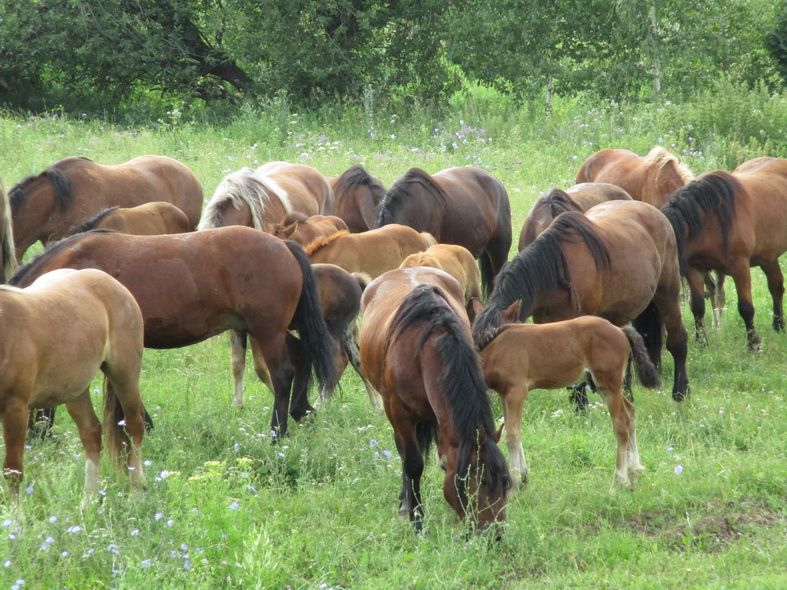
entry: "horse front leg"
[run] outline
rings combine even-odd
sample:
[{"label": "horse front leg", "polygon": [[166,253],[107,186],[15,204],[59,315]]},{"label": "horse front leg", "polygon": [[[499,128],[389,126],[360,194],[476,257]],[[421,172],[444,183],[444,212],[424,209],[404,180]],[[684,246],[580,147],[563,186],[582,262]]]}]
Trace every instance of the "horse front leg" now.
[{"label": "horse front leg", "polygon": [[731,266],[729,274],[732,276],[735,283],[738,296],[738,311],[744,322],[746,329],[748,350],[755,352],[759,351],[761,347],[761,342],[754,325],[754,311],[751,288],[751,274],[747,259],[740,258],[735,260]]},{"label": "horse front leg", "polygon": [[689,267],[687,275],[687,280],[690,292],[690,305],[695,323],[695,340],[698,345],[703,347],[707,345],[707,335],[704,326],[705,304],[705,299],[704,280],[706,275],[695,269]]},{"label": "horse front leg", "polygon": [[785,324],[783,312],[783,298],[785,290],[784,285],[784,278],[780,268],[778,260],[761,265],[761,268],[766,275],[769,289],[773,303],[773,329],[778,332],[785,330]]},{"label": "horse front leg", "polygon": [[514,386],[507,389],[501,396],[503,398],[504,422],[509,459],[511,477],[514,485],[527,484],[529,472],[523,449],[521,438],[521,425],[523,409],[528,393],[526,386]]}]

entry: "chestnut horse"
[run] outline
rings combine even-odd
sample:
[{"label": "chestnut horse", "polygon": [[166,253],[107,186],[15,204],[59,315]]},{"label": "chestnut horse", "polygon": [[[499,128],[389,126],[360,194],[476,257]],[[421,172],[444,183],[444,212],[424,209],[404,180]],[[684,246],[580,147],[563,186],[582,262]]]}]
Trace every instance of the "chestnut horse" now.
[{"label": "chestnut horse", "polygon": [[39,239],[45,245],[64,236],[72,228],[108,207],[115,206],[131,207],[152,201],[164,201],[172,203],[187,215],[190,229],[196,227],[202,205],[203,193],[199,181],[184,164],[166,156],[140,156],[123,164],[106,166],[81,157],[72,157],[56,162],[39,175],[26,178],[10,190],[17,258],[20,260],[28,248]]},{"label": "chestnut horse", "polygon": [[316,170],[308,166],[291,164],[284,162],[271,162],[256,169],[244,168],[224,177],[206,206],[199,224],[199,230],[234,225],[242,225],[271,232],[274,225],[281,222],[289,215],[296,211],[305,215],[329,214],[333,207],[333,194],[325,178]]},{"label": "chestnut horse", "polygon": [[598,204],[612,200],[631,200],[631,196],[623,189],[613,184],[607,183],[582,183],[569,188],[564,191],[555,187],[536,201],[523,225],[519,238],[518,250],[521,251],[546,229],[556,216],[567,211],[577,211],[583,213]]},{"label": "chestnut horse", "polygon": [[185,213],[170,203],[155,201],[130,208],[112,207],[104,209],[88,220],[72,229],[68,235],[85,232],[94,229],[107,229],[135,235],[156,235],[182,233],[190,231],[190,223]]},{"label": "chestnut horse", "polygon": [[[552,389],[573,385],[589,371],[595,388],[603,397],[609,410],[617,442],[615,484],[633,487],[637,473],[645,470],[640,463],[636,440],[634,406],[622,393],[624,377],[630,356],[634,358],[638,377],[645,387],[654,388],[660,385],[659,373],[649,359],[642,337],[630,325],[620,329],[601,317],[584,316],[573,319],[547,324],[507,324],[502,326],[494,337],[479,353],[486,383],[502,397],[506,437],[513,481],[527,481],[528,471],[521,440],[522,409],[531,389]],[[519,311],[516,304],[502,313],[504,321],[515,322]]]},{"label": "chestnut horse", "polygon": [[384,408],[394,431],[395,442],[403,465],[400,514],[408,516],[419,531],[423,516],[420,488],[425,454],[436,439],[441,466],[445,472],[443,491],[445,498],[461,518],[469,515],[482,526],[505,519],[506,494],[511,484],[505,461],[497,446],[492,412],[483,377],[472,343],[461,288],[451,276],[437,269],[419,267],[389,271],[367,286],[362,298],[361,361],[368,378],[382,394]]},{"label": "chestnut horse", "polygon": [[319,238],[330,236],[341,230],[348,231],[348,227],[340,217],[331,215],[317,215],[307,216],[297,212],[293,212],[280,223],[274,225],[271,233],[275,236],[284,239],[291,239],[304,247]]},{"label": "chestnut horse", "polygon": [[450,244],[436,244],[429,247],[426,251],[409,255],[401,264],[400,268],[422,266],[440,269],[446,272],[458,281],[464,293],[465,308],[471,322],[475,316],[475,310],[473,306],[473,301],[481,301],[480,273],[474,258],[467,249],[461,246]]},{"label": "chestnut horse", "polygon": [[440,243],[458,244],[468,249],[475,258],[480,258],[481,275],[485,293],[491,291],[494,278],[506,262],[512,239],[510,204],[506,190],[498,180],[481,169],[470,167],[458,167],[441,171],[431,176],[420,168],[412,168],[396,181],[380,204],[377,221],[378,227],[393,223],[408,225],[420,232],[429,232]]},{"label": "chestnut horse", "polygon": [[732,276],[738,293],[738,310],[745,324],[749,349],[759,349],[760,341],[754,326],[750,266],[760,266],[766,276],[773,303],[773,328],[777,331],[784,331],[783,299],[784,281],[778,258],[787,250],[787,158],[760,157],[741,164],[732,174],[722,171],[711,172],[701,176],[673,194],[669,203],[662,210],[670,221],[678,238],[682,272],[686,274],[691,291],[691,303],[697,337],[702,342],[705,338],[703,323],[704,310],[703,287],[700,273],[713,269]]},{"label": "chestnut horse", "polygon": [[306,256],[297,244],[244,227],[229,227],[183,234],[152,236],[137,236],[104,230],[96,230],[67,238],[54,245],[16,273],[11,282],[18,286],[26,286],[43,273],[58,268],[98,268],[112,275],[130,290],[139,304],[145,321],[145,346],[152,348],[176,348],[196,343],[227,330],[234,330],[249,334],[256,372],[274,393],[275,401],[271,428],[278,434],[285,435],[294,370],[287,342],[288,329],[298,330],[306,367],[315,369],[321,387],[331,389],[336,382],[330,336],[320,310],[313,272]]},{"label": "chestnut horse", "polygon": [[476,318],[473,328],[474,339],[479,349],[489,342],[501,324],[502,311],[521,299],[520,320],[532,315],[537,323],[560,321],[583,315],[597,315],[620,327],[632,321],[645,340],[650,357],[656,367],[660,366],[662,331],[666,326],[667,348],[674,358],[673,400],[680,401],[690,392],[686,370],[687,339],[680,308],[680,273],[675,235],[668,220],[655,207],[636,201],[610,201],[591,208],[584,216],[577,212],[562,213],[533,243],[518,254],[499,276],[486,309]]},{"label": "chestnut horse", "polygon": [[334,214],[342,218],[351,232],[356,233],[367,231],[376,227],[377,207],[385,196],[386,190],[380,181],[368,173],[361,165],[354,165],[344,172],[341,176],[329,179],[329,183],[333,189],[335,201]]},{"label": "chestnut horse", "polygon": [[16,268],[16,260],[10,204],[2,183],[0,180],[0,284],[4,283],[12,275]]},{"label": "chestnut horse", "polygon": [[0,415],[5,443],[4,475],[9,481],[12,499],[18,502],[18,493],[23,474],[23,453],[30,409],[65,404],[78,429],[86,456],[85,492],[88,497],[97,494],[101,430],[89,394],[90,382],[100,369],[105,375],[104,424],[108,449],[119,466],[127,452],[127,469],[133,489],[141,489],[144,483],[141,448],[144,431],[142,404],[138,387],[143,349],[143,320],[139,307],[130,292],[117,281],[101,271],[63,269],[42,275],[27,288],[0,287],[0,392]]},{"label": "chestnut horse", "polygon": [[392,224],[377,229],[352,235],[345,230],[337,232],[330,236],[319,238],[303,248],[313,264],[319,262],[335,264],[352,273],[364,273],[374,278],[387,271],[398,268],[404,258],[413,253],[424,251],[436,242],[429,233],[420,233],[410,227],[396,224]]}]

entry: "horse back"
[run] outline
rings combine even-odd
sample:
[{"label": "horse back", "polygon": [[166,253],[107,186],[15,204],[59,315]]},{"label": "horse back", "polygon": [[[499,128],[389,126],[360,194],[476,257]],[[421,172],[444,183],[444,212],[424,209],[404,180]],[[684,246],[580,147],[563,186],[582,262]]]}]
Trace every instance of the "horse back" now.
[{"label": "horse back", "polygon": [[[751,257],[756,260],[771,261],[776,259],[787,250],[787,159],[762,157],[749,161],[736,168],[733,174],[741,183],[745,190],[745,194],[736,196],[735,224],[738,232],[745,231],[751,234],[754,244]],[[750,229],[745,228],[747,214],[750,218]]]}]

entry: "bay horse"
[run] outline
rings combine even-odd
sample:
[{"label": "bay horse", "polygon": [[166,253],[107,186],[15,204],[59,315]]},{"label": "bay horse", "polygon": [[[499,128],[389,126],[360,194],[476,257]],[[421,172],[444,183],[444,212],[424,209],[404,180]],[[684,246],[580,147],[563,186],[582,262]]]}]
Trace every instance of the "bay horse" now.
[{"label": "bay horse", "polygon": [[348,231],[348,227],[340,217],[332,215],[317,215],[307,216],[297,212],[293,212],[280,222],[274,225],[271,233],[275,236],[284,239],[290,239],[304,246],[308,245],[319,238],[330,236],[341,230]]},{"label": "bay horse", "polygon": [[421,530],[423,514],[420,485],[425,456],[432,442],[436,441],[441,465],[445,472],[443,491],[446,500],[461,518],[470,516],[481,526],[505,519],[505,502],[510,480],[505,460],[497,445],[492,412],[483,377],[472,342],[461,289],[455,279],[437,269],[418,267],[390,271],[380,276],[367,287],[362,298],[361,361],[368,378],[383,397],[383,406],[394,431],[394,437],[403,466],[400,514],[407,515],[417,530]]},{"label": "bay horse", "polygon": [[106,229],[134,235],[156,235],[182,233],[190,231],[191,227],[189,220],[185,213],[170,203],[159,201],[155,201],[129,208],[122,208],[117,206],[109,207],[101,211],[91,218],[69,231],[68,236],[94,229]]},{"label": "bay horse", "polygon": [[634,487],[636,474],[644,470],[640,462],[637,446],[633,403],[623,395],[623,384],[629,358],[633,357],[638,377],[645,387],[654,388],[660,386],[660,376],[648,356],[642,337],[632,326],[617,327],[600,317],[586,316],[548,324],[520,324],[516,322],[519,310],[517,302],[502,313],[504,324],[479,353],[486,383],[500,395],[503,404],[506,438],[514,483],[527,481],[528,471],[521,440],[522,409],[531,389],[554,389],[575,384],[588,372],[596,389],[603,397],[609,410],[617,443],[615,476],[612,484]]},{"label": "bay horse", "polygon": [[307,257],[295,242],[280,240],[257,230],[234,226],[183,234],[152,236],[137,236],[105,230],[95,230],[69,237],[53,245],[37,258],[17,271],[10,283],[23,287],[45,272],[58,268],[97,268],[110,274],[129,289],[139,304],[144,318],[145,347],[162,349],[188,346],[231,329],[248,334],[257,374],[273,392],[275,400],[271,428],[278,436],[286,433],[294,369],[287,343],[288,329],[297,329],[306,368],[315,370],[320,386],[331,390],[336,380],[329,334],[320,310],[314,275]]},{"label": "bay horse", "polygon": [[583,213],[594,206],[610,200],[631,200],[631,196],[623,189],[613,184],[592,182],[577,184],[565,190],[554,188],[542,196],[535,202],[524,223],[519,237],[518,250],[520,252],[548,227],[558,214],[568,211],[577,211]]},{"label": "bay horse", "polygon": [[16,258],[10,204],[2,182],[0,180],[0,284],[5,283],[8,278],[12,275],[16,268]]},{"label": "bay horse", "polygon": [[481,294],[480,273],[474,258],[466,248],[452,244],[435,244],[423,252],[412,254],[402,261],[400,268],[405,268],[422,266],[440,269],[446,272],[458,281],[463,291],[465,308],[471,322],[475,316],[474,301],[481,302]]},{"label": "bay horse", "polygon": [[675,233],[666,217],[656,207],[637,201],[610,201],[591,208],[584,216],[577,212],[563,213],[529,246],[519,253],[499,275],[487,307],[475,318],[473,333],[477,348],[482,348],[494,337],[502,321],[502,311],[521,299],[520,320],[533,316],[536,323],[561,321],[584,315],[601,316],[619,327],[632,321],[645,340],[650,358],[656,367],[660,367],[662,331],[666,327],[668,349],[674,360],[673,400],[680,401],[690,392],[686,369],[687,338],[680,311],[680,273]]},{"label": "bay horse", "polygon": [[731,173],[720,171],[706,173],[673,194],[669,202],[662,210],[671,223],[677,236],[682,270],[687,277],[691,291],[691,305],[697,337],[702,342],[705,338],[703,323],[704,305],[701,273],[713,269],[733,277],[738,295],[738,310],[745,324],[749,350],[760,348],[760,339],[755,329],[750,266],[760,266],[766,276],[773,303],[773,329],[783,331],[785,326],[783,311],[784,281],[778,258],[787,250],[787,158],[760,157],[743,163]]},{"label": "bay horse", "polygon": [[164,201],[172,203],[188,216],[190,229],[196,227],[202,206],[203,193],[200,183],[187,166],[167,156],[141,156],[122,164],[105,166],[83,157],[72,157],[56,162],[39,175],[26,178],[11,189],[10,196],[13,219],[16,254],[19,261],[33,243],[40,241],[45,245],[61,238],[73,227],[110,206],[133,207],[149,201]]},{"label": "bay horse", "polygon": [[333,194],[325,178],[316,169],[303,165],[296,165],[277,161],[266,164],[256,169],[243,168],[224,177],[206,206],[199,224],[199,230],[234,225],[242,225],[271,232],[274,225],[281,222],[294,211],[307,215],[330,214],[333,207]]},{"label": "bay horse", "polygon": [[313,263],[329,263],[337,265],[352,273],[363,273],[375,278],[384,272],[398,268],[404,258],[413,253],[424,251],[436,242],[429,233],[420,233],[410,227],[397,224],[392,224],[366,232],[352,234],[345,230],[336,232],[326,237],[318,238],[303,248]]},{"label": "bay horse", "polygon": [[139,378],[143,351],[143,320],[139,307],[130,292],[117,281],[102,271],[61,269],[42,275],[25,289],[0,286],[0,392],[0,415],[5,443],[4,474],[9,483],[12,500],[18,502],[19,488],[23,475],[23,456],[30,409],[65,404],[78,429],[86,456],[85,490],[87,498],[98,493],[98,476],[102,429],[92,405],[88,388],[99,369],[105,374],[104,407],[104,426],[109,452],[119,467],[127,453],[127,470],[133,490],[140,490],[144,483],[141,449],[144,432],[143,411],[139,388]]},{"label": "bay horse", "polygon": [[370,174],[360,165],[354,165],[339,176],[328,180],[333,190],[335,202],[333,213],[344,220],[350,232],[355,233],[367,231],[376,227],[377,207],[385,196],[386,190],[382,183],[375,177]]},{"label": "bay horse", "polygon": [[490,292],[495,277],[507,260],[512,238],[510,205],[507,193],[500,181],[481,169],[473,167],[458,167],[447,169],[432,175],[418,168],[411,168],[394,183],[379,206],[377,221],[378,227],[393,223],[408,225],[420,232],[429,232],[440,243],[458,244],[468,249],[474,257],[479,259],[483,286],[486,293]]}]

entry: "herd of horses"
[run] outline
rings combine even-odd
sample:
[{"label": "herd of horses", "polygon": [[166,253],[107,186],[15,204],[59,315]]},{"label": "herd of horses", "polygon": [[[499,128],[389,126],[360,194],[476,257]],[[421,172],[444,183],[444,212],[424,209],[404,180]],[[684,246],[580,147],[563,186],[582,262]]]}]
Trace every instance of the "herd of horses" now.
[{"label": "herd of horses", "polygon": [[[6,451],[3,468],[12,498],[18,500],[26,433],[38,418],[51,425],[55,405],[64,404],[77,425],[86,454],[86,499],[96,492],[101,427],[88,396],[89,382],[100,369],[105,375],[104,427],[112,457],[126,463],[134,489],[144,488],[141,448],[145,425],[153,427],[140,398],[139,377],[143,347],[175,349],[230,331],[234,405],[243,406],[243,379],[248,343],[257,375],[274,393],[271,429],[275,439],[286,434],[289,416],[298,422],[314,410],[308,399],[313,377],[326,403],[348,363],[362,378],[373,404],[386,410],[402,462],[401,513],[421,529],[423,516],[420,486],[427,451],[436,442],[445,498],[457,514],[483,527],[503,519],[510,490],[529,476],[520,435],[523,405],[530,389],[574,386],[576,402],[588,388],[598,392],[607,403],[617,444],[614,484],[633,487],[642,468],[638,454],[630,366],[645,387],[659,387],[662,341],[675,361],[671,395],[678,402],[690,394],[687,366],[688,338],[681,316],[682,279],[687,282],[698,344],[707,343],[703,325],[707,285],[719,306],[725,274],[733,277],[750,350],[761,346],[753,321],[750,266],[762,267],[773,301],[773,328],[783,332],[783,278],[778,259],[787,249],[787,159],[758,157],[729,172],[715,170],[696,177],[673,155],[658,146],[644,157],[620,148],[600,150],[581,164],[574,187],[554,188],[536,201],[520,232],[518,254],[508,262],[512,239],[511,211],[506,188],[493,176],[475,167],[451,168],[431,175],[418,167],[410,169],[388,188],[359,165],[332,179],[307,166],[276,162],[227,174],[203,209],[203,188],[188,167],[168,157],[144,156],[110,167],[82,158],[63,159],[0,195],[0,288],[0,407]],[[500,450],[488,389],[501,395],[508,464]],[[18,269],[24,253],[38,240],[47,248]]]}]

